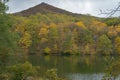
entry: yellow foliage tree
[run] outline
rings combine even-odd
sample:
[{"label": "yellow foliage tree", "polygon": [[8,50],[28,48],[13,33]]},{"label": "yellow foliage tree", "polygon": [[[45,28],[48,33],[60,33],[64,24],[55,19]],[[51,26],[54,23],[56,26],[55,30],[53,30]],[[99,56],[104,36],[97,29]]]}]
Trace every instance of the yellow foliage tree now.
[{"label": "yellow foliage tree", "polygon": [[53,23],[52,24],[51,22],[50,27],[55,28],[57,27],[57,25]]},{"label": "yellow foliage tree", "polygon": [[118,34],[118,33],[115,28],[111,26],[110,28],[109,26],[108,32],[108,36],[112,38],[117,36]]},{"label": "yellow foliage tree", "polygon": [[120,54],[120,37],[117,37],[115,40],[115,47],[116,51]]},{"label": "yellow foliage tree", "polygon": [[117,28],[116,26],[116,31],[119,32],[120,32],[120,26],[118,26]]},{"label": "yellow foliage tree", "polygon": [[84,29],[86,29],[86,28],[83,22],[79,21],[81,22],[77,22],[76,25]]},{"label": "yellow foliage tree", "polygon": [[41,28],[39,34],[40,35],[44,35],[48,34],[48,29],[46,28]]},{"label": "yellow foliage tree", "polygon": [[101,34],[107,32],[108,28],[106,24],[98,21],[93,21],[91,26],[90,29],[94,31],[95,34]]},{"label": "yellow foliage tree", "polygon": [[20,44],[22,48],[28,48],[31,44],[32,43],[31,36],[28,32],[25,32],[23,36],[23,37],[20,38],[19,43]]},{"label": "yellow foliage tree", "polygon": [[45,55],[46,54],[50,54],[51,50],[49,47],[46,47],[44,50]]},{"label": "yellow foliage tree", "polygon": [[49,40],[48,39],[44,38],[41,38],[40,43],[45,43]]}]

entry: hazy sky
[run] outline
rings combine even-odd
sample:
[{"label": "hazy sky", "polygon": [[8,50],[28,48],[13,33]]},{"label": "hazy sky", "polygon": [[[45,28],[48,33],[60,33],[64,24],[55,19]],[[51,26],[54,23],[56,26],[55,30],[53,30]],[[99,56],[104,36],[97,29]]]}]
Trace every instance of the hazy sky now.
[{"label": "hazy sky", "polygon": [[52,5],[66,10],[72,12],[76,13],[89,14],[96,16],[104,16],[102,15],[97,15],[100,13],[99,9],[105,10],[108,9],[112,9],[116,7],[117,7],[118,3],[119,1],[120,3],[120,0],[11,0],[7,3],[9,6],[9,11],[7,12],[11,13],[18,12],[29,8],[41,3],[41,2],[45,2]]}]

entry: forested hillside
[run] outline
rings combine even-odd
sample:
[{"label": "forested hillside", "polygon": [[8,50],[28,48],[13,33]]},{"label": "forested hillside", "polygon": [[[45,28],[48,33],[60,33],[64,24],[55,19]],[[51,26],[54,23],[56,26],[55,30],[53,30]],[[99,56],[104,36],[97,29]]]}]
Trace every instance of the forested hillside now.
[{"label": "forested hillside", "polygon": [[[17,33],[19,37],[18,46],[22,49],[26,51],[26,53],[31,54],[56,54],[64,55],[69,54],[103,54],[107,55],[112,54],[119,54],[120,52],[119,43],[120,45],[120,39],[119,34],[120,30],[120,26],[118,21],[117,18],[110,19],[112,20],[94,17],[87,15],[80,15],[76,14],[76,16],[71,13],[64,10],[59,9],[45,3],[43,3],[39,5],[34,7],[27,10],[25,10],[12,16],[10,17],[12,17],[14,21],[14,25],[12,29],[13,31]],[[117,25],[113,24],[113,23],[117,22]]]}]

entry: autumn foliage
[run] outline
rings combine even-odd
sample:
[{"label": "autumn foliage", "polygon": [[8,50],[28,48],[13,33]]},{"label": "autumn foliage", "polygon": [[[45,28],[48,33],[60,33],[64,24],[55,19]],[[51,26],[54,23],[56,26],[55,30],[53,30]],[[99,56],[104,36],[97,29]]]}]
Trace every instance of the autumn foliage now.
[{"label": "autumn foliage", "polygon": [[109,26],[103,22],[100,21],[95,18],[91,18],[91,20],[92,21],[88,22],[82,18],[63,14],[57,15],[59,14],[43,14],[37,13],[39,14],[29,16],[29,17],[16,16],[12,16],[13,19],[15,20],[14,29],[15,32],[18,33],[19,37],[18,45],[23,49],[28,51],[26,52],[29,54],[38,54],[40,55],[44,53],[47,54],[58,54],[62,55],[71,54],[106,54],[106,55],[119,53],[120,51],[119,52],[118,42],[119,42],[118,38],[120,30],[119,31],[119,26],[113,27],[115,26]]}]

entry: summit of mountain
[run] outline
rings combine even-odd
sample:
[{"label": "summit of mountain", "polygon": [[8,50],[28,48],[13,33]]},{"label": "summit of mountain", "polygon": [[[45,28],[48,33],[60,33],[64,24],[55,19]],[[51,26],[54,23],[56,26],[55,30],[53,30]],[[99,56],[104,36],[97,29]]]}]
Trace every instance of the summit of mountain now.
[{"label": "summit of mountain", "polygon": [[27,16],[34,15],[38,13],[45,14],[49,13],[54,14],[63,14],[77,16],[82,14],[73,13],[59,8],[53,6],[44,2],[42,2],[42,3],[28,9],[24,10],[20,12],[15,13],[15,15]]}]

